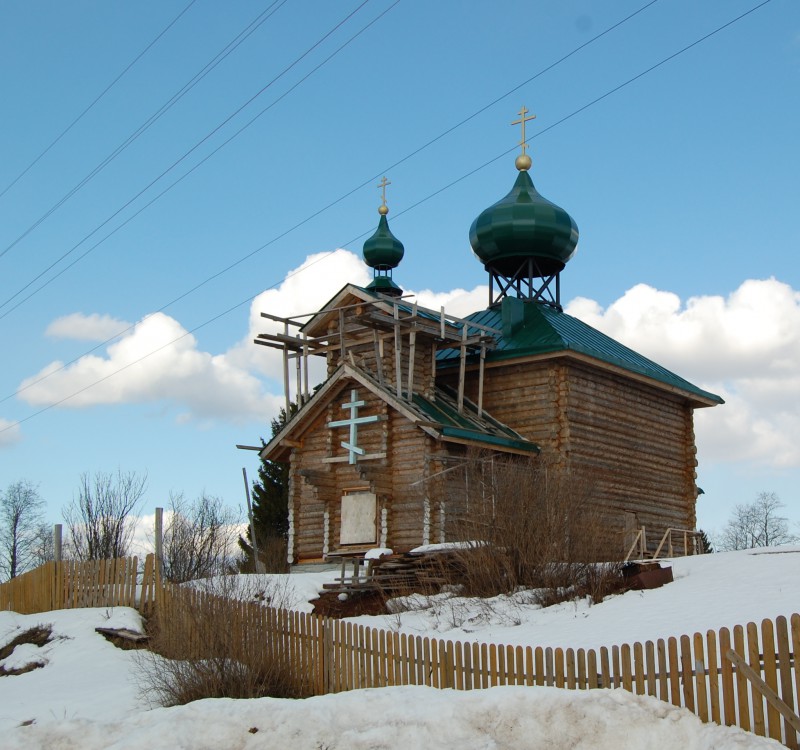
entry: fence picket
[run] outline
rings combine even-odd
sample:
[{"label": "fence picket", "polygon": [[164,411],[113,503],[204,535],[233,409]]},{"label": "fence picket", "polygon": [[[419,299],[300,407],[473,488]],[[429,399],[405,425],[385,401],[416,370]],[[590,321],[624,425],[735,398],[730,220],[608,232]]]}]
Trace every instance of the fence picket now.
[{"label": "fence picket", "polygon": [[708,630],[706,634],[707,645],[706,654],[708,665],[708,692],[710,708],[711,712],[710,717],[712,721],[718,724],[722,723],[721,718],[719,694],[720,679],[719,676],[720,672],[718,662],[718,653],[716,633],[712,630]]},{"label": "fence picket", "polygon": [[[764,680],[775,693],[779,694],[773,624],[771,620],[764,619],[761,624]],[[769,702],[767,702],[767,730],[770,738],[780,741],[782,736],[780,715],[776,708]]]},{"label": "fence picket", "polygon": [[[779,616],[776,620],[776,628],[780,682],[781,687],[780,696],[785,704],[798,714],[798,707],[794,697],[792,687],[790,641],[787,621],[785,617]],[[785,744],[790,748],[797,748],[797,733],[788,720],[784,720],[784,728]],[[795,653],[799,658],[800,656],[796,651]]]},{"label": "fence picket", "polygon": [[699,633],[695,633],[693,638],[694,646],[695,693],[697,705],[696,713],[704,723],[708,721],[708,706],[706,680],[706,662],[705,658],[703,636]]},{"label": "fence picket", "polygon": [[[747,624],[746,628],[748,645],[749,664],[754,671],[759,677],[762,673],[758,634],[758,630],[756,624],[751,622]],[[757,689],[755,685],[751,685],[751,701],[753,717],[753,729],[754,733],[760,736],[765,736],[766,726],[765,728],[764,703],[763,698],[761,694]]]}]

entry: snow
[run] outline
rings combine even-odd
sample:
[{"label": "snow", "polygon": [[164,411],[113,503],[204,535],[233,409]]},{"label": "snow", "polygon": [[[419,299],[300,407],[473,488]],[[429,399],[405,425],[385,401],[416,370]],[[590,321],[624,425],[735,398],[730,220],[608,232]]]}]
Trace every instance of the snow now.
[{"label": "snow", "polygon": [[[779,748],[780,744],[735,729],[702,723],[690,713],[654,699],[615,690],[571,691],[539,687],[503,687],[467,692],[411,687],[375,689],[300,700],[202,700],[182,707],[152,708],[140,690],[136,651],[120,651],[95,631],[96,626],[141,630],[141,618],[132,608],[61,610],[28,616],[0,611],[0,646],[23,631],[41,625],[52,625],[53,639],[43,647],[21,644],[1,663],[9,669],[36,662],[45,665],[22,675],[0,677],[0,744],[4,750],[96,750],[134,748],[250,749],[280,747],[338,750],[445,748],[471,749],[584,748],[619,750],[647,747],[687,750],[711,748]],[[656,638],[791,614],[800,600],[800,546],[768,550],[720,554],[673,560],[675,582],[655,591],[624,593],[592,606],[582,602],[541,609],[527,602],[523,594],[482,604],[447,594],[425,600],[426,610],[357,620],[432,635],[535,645],[587,647]],[[284,576],[252,576],[235,590],[242,596],[281,597],[303,611],[335,571]]]},{"label": "snow", "polygon": [[586,600],[542,608],[534,604],[531,592],[485,600],[468,599],[449,594],[439,594],[432,597],[415,596],[390,602],[395,613],[383,616],[350,618],[353,622],[418,635],[429,635],[463,641],[483,641],[514,645],[590,648],[677,636],[792,614],[800,609],[800,545],[758,551],[754,550],[679,558],[663,563],[673,566],[674,582],[658,589],[628,592],[608,598],[599,605]]},{"label": "snow", "polygon": [[370,560],[375,559],[379,559],[383,556],[390,556],[393,554],[393,550],[389,548],[374,548],[367,551],[365,555],[365,559]]}]

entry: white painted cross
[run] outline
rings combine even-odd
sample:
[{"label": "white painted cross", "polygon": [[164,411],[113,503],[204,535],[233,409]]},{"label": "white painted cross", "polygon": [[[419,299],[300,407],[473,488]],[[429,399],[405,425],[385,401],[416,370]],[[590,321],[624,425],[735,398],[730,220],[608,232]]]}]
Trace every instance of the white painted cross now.
[{"label": "white painted cross", "polygon": [[349,452],[349,463],[354,465],[357,461],[357,457],[365,455],[365,450],[357,446],[357,433],[358,425],[376,422],[380,420],[380,415],[374,415],[360,418],[358,415],[358,408],[366,405],[366,401],[358,400],[358,393],[356,389],[351,389],[350,401],[342,404],[341,408],[350,410],[350,417],[346,419],[333,421],[326,424],[330,428],[349,426],[350,430],[349,438],[349,442],[341,441],[340,445]]}]

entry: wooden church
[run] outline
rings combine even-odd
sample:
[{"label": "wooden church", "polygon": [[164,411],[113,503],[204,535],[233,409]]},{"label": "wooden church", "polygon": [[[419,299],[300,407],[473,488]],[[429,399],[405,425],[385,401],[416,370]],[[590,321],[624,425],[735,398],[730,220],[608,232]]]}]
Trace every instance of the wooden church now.
[{"label": "wooden church", "polygon": [[[526,109],[522,109],[522,154],[515,159],[518,176],[509,194],[477,216],[470,230],[471,247],[489,275],[489,306],[462,319],[420,306],[405,297],[391,276],[405,249],[389,228],[384,188],[378,229],[364,244],[363,259],[374,271],[374,280],[365,288],[348,284],[311,316],[279,319],[283,333],[259,335],[255,342],[282,350],[287,411],[293,401],[298,411],[262,450],[261,457],[289,464],[289,563],[320,561],[384,546],[401,553],[424,544],[455,541],[448,519],[453,496],[447,484],[458,483],[458,467],[477,451],[483,456],[521,456],[521,466],[545,460],[565,476],[591,476],[593,505],[603,511],[602,559],[620,560],[638,540],[642,552],[672,530],[693,531],[697,493],[693,409],[717,405],[723,401],[562,311],[559,277],[577,248],[578,228],[568,213],[538,194],[528,173],[532,163],[525,150]],[[309,357],[325,357],[328,377],[316,390],[309,389]]]}]

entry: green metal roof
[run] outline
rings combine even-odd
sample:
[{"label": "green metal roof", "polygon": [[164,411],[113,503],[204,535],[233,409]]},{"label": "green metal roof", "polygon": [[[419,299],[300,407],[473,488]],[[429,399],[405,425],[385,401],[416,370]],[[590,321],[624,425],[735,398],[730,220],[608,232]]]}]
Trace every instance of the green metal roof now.
[{"label": "green metal roof", "polygon": [[417,393],[413,394],[413,404],[432,421],[441,426],[436,429],[444,436],[481,444],[537,453],[541,450],[534,442],[524,439],[521,435],[484,412],[479,417],[475,405],[465,399],[463,411],[459,413],[455,396],[449,388],[437,387],[435,391],[435,399],[432,401]]},{"label": "green metal roof", "polygon": [[[467,320],[504,331],[504,335],[495,337],[496,347],[485,354],[487,362],[507,360],[533,355],[562,352],[575,352],[624,369],[715,403],[725,403],[719,396],[699,388],[681,377],[572,316],[546,305],[506,297],[500,305],[471,314]],[[441,350],[437,356],[439,368],[455,365],[460,352],[454,350]]]}]

